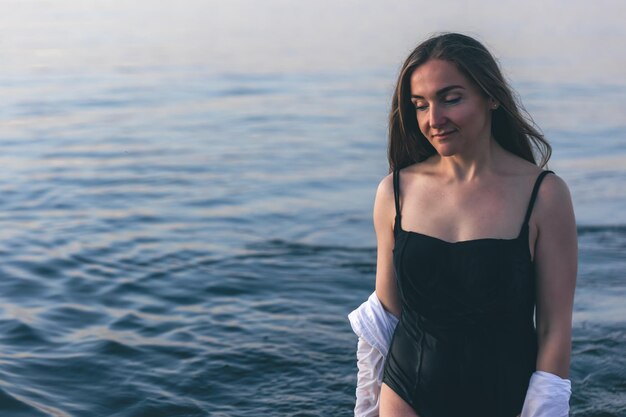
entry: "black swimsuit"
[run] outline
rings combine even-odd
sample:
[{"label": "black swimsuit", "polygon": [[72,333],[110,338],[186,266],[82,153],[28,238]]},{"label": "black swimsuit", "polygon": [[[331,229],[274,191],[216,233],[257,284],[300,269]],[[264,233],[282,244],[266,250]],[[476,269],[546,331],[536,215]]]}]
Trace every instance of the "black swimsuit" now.
[{"label": "black swimsuit", "polygon": [[401,317],[394,333],[384,369],[383,381],[410,405],[420,417],[516,417],[521,412],[530,377],[536,369],[537,340],[534,322],[535,294],[534,266],[529,249],[528,223],[541,181],[549,171],[542,171],[535,183],[519,236],[513,239],[484,238],[457,242],[449,242],[420,233],[402,230],[399,197],[399,171],[393,173],[396,216],[394,230],[395,242],[393,260],[401,303]]}]

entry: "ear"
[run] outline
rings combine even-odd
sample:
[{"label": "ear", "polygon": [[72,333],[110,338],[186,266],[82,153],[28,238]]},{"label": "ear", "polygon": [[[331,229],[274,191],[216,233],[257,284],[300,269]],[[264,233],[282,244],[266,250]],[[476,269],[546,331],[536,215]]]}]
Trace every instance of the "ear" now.
[{"label": "ear", "polygon": [[489,108],[492,110],[496,110],[499,106],[499,104],[497,100],[492,97],[489,97],[488,104],[489,102]]}]

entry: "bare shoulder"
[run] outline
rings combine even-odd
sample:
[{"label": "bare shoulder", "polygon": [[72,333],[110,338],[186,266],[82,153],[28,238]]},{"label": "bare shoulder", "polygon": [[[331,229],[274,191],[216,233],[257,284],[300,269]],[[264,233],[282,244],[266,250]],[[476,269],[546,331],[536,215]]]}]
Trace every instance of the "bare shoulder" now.
[{"label": "bare shoulder", "polygon": [[577,239],[576,223],[572,199],[569,188],[566,183],[562,178],[555,174],[550,173],[545,175],[538,191],[534,211],[535,223],[538,233],[539,238],[543,236],[542,240],[549,239],[554,246],[564,247],[570,245],[575,248]]},{"label": "bare shoulder", "polygon": [[402,190],[408,187],[409,189],[414,184],[418,184],[436,175],[437,169],[433,161],[436,159],[432,157],[421,162],[417,162],[402,168],[398,171],[401,194],[405,194]]},{"label": "bare shoulder", "polygon": [[386,207],[394,205],[394,196],[393,177],[393,173],[390,173],[381,179],[378,185],[376,193],[376,204],[381,205]]},{"label": "bare shoulder", "polygon": [[521,175],[536,175],[540,173],[542,169],[534,163],[523,158],[508,151],[503,150],[502,156],[499,160],[500,164],[499,168],[504,171],[513,173]]},{"label": "bare shoulder", "polygon": [[393,173],[389,173],[380,180],[377,190],[377,198],[380,194],[382,197],[391,197],[393,200]]},{"label": "bare shoulder", "polygon": [[374,206],[374,219],[377,227],[388,224],[393,228],[393,219],[395,215],[394,190],[393,189],[393,173],[390,173],[382,178],[379,183],[377,188]]},{"label": "bare shoulder", "polygon": [[555,215],[564,214],[563,212],[571,210],[572,206],[572,200],[569,188],[565,181],[559,176],[553,173],[548,173],[543,179],[537,194],[536,209],[541,216],[542,217],[550,217]]}]

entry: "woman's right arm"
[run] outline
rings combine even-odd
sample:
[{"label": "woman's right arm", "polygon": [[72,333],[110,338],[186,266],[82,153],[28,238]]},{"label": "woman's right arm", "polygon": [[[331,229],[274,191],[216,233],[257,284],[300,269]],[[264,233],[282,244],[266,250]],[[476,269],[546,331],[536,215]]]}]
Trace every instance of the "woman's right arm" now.
[{"label": "woman's right arm", "polygon": [[361,306],[349,314],[350,323],[355,333],[359,336],[357,348],[357,363],[358,371],[356,392],[355,417],[378,417],[380,391],[383,375],[384,363],[388,350],[400,313],[400,308],[393,268],[392,251],[394,243],[393,230],[393,218],[395,214],[395,206],[393,192],[392,175],[388,175],[380,183],[377,190],[374,206],[374,224],[376,231],[378,243],[378,248],[376,282],[376,289]]},{"label": "woman's right arm", "polygon": [[393,186],[393,174],[389,174],[381,180],[377,189],[374,205],[373,214],[373,219],[377,240],[376,286],[376,293],[384,308],[395,316],[399,318],[401,308],[394,269],[392,252],[395,244],[395,240],[393,231],[395,216],[395,206]]}]

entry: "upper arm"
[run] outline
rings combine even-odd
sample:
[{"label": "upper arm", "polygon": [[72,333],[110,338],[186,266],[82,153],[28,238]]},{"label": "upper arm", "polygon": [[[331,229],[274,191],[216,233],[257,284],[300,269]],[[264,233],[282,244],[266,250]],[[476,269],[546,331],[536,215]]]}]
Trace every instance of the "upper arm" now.
[{"label": "upper arm", "polygon": [[393,263],[393,248],[395,244],[395,239],[393,233],[393,227],[395,215],[395,206],[393,188],[393,178],[391,173],[381,180],[377,189],[374,205],[373,214],[373,219],[377,240],[376,286],[376,293],[382,304],[385,309],[398,317],[400,316],[400,303]]},{"label": "upper arm", "polygon": [[[555,351],[546,356],[554,358],[545,360],[552,363],[543,363],[543,368],[556,368],[553,372],[566,373],[569,366],[573,304],[578,262],[578,249],[576,225],[572,201],[568,187],[562,179],[555,175],[547,175],[544,179],[539,191],[535,209],[537,229],[534,258],[536,278],[537,323],[539,347]],[[545,348],[546,340],[550,340],[550,346]]]}]

